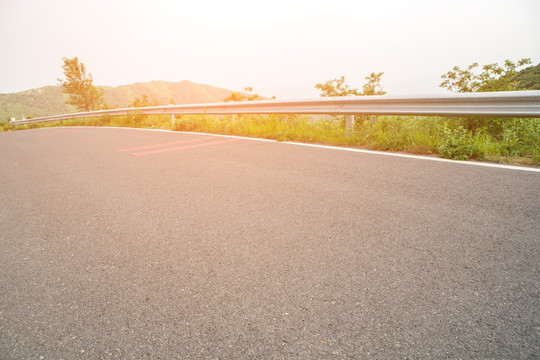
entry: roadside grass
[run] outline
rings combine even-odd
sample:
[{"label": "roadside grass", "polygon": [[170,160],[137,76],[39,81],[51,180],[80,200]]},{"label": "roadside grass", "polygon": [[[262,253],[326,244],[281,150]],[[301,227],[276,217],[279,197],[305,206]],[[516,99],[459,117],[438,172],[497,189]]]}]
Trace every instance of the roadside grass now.
[{"label": "roadside grass", "polygon": [[[234,116],[196,115],[176,116],[174,126],[169,115],[145,115],[138,114],[127,116],[104,116],[97,118],[80,119],[12,126],[5,122],[0,122],[0,132],[18,129],[63,126],[103,126],[148,128],[254,137],[277,140],[363,148],[368,149],[430,155],[459,160],[473,160],[540,166],[540,119],[511,118],[507,119],[479,119],[448,117],[392,116],[355,116],[355,127],[352,134],[346,136],[343,116],[332,116],[314,117],[303,115],[238,115]],[[482,126],[475,126],[480,122]]]}]

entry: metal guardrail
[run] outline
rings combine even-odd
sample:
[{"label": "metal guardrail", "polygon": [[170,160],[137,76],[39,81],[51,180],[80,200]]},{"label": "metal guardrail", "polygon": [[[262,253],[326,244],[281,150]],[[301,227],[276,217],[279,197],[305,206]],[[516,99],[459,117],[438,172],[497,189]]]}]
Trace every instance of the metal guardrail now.
[{"label": "metal guardrail", "polygon": [[[204,114],[304,114],[380,115],[463,116],[529,117],[540,117],[540,91],[512,91],[505,92],[471,93],[425,96],[363,96],[329,97],[298,100],[272,100],[239,102],[157,106],[138,108],[127,108],[75,113],[19,120],[10,120],[11,125],[103,116],[117,116],[133,114],[158,115],[173,115]],[[347,116],[347,129],[351,126],[353,116]]]}]

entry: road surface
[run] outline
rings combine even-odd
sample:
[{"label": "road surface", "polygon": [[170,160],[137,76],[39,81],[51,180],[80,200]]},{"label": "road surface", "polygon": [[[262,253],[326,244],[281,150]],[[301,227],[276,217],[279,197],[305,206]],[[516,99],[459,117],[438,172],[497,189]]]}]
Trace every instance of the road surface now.
[{"label": "road surface", "polygon": [[540,354],[540,173],[300,146],[290,144],[196,134],[105,128],[52,128],[0,133],[0,359],[174,359],[275,359],[534,358]]}]

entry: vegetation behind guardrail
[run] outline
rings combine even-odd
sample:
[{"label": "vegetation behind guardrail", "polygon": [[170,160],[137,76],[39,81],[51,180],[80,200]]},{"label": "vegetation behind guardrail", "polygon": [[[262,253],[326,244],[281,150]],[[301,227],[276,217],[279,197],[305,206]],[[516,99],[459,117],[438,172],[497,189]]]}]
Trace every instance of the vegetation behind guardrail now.
[{"label": "vegetation behind guardrail", "polygon": [[[540,166],[540,119],[518,118],[431,117],[409,116],[356,116],[355,129],[349,137],[345,133],[343,116],[331,117],[315,117],[304,115],[239,115],[235,116],[197,115],[177,116],[173,126],[169,115],[131,115],[129,116],[104,116],[96,118],[64,120],[53,122],[18,125],[20,129],[28,128],[81,125],[90,126],[120,126],[165,129],[258,137],[286,141],[293,141],[366,148],[379,150],[400,151],[462,160],[470,159]],[[16,128],[4,122],[0,124],[0,130],[8,130]],[[480,121],[486,126],[472,129]]]}]

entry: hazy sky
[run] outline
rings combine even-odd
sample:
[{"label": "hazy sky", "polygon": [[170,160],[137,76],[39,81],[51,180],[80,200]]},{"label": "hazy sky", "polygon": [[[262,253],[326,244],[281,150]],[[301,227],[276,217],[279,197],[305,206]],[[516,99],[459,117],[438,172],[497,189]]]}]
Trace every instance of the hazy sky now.
[{"label": "hazy sky", "polygon": [[179,81],[186,80],[239,90],[250,85],[259,94],[281,98],[301,98],[319,96],[314,84],[345,75],[347,83],[360,89],[370,72],[384,72],[383,85],[389,94],[412,94],[440,92],[440,76],[456,65],[463,67],[475,61],[483,64],[530,57],[536,65],[540,60],[540,0],[372,0],[313,0],[309,1],[283,0],[262,1],[250,0],[204,1],[140,0],[0,0],[0,93],[16,92],[57,83],[57,78],[62,77],[62,57],[79,57],[93,76],[95,85],[118,85],[155,80]]}]

